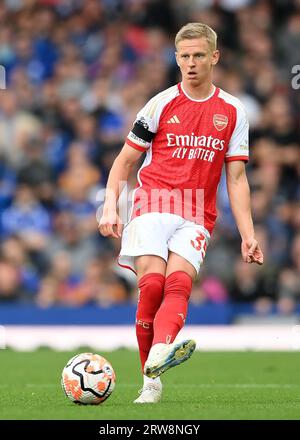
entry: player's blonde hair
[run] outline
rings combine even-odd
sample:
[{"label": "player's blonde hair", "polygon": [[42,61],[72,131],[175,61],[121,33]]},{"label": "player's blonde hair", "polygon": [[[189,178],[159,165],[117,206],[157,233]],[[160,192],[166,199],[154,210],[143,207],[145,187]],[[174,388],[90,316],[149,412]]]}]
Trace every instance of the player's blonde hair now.
[{"label": "player's blonde hair", "polygon": [[175,43],[176,49],[179,42],[186,39],[194,39],[204,37],[208,41],[209,47],[212,53],[217,47],[217,34],[212,28],[205,24],[195,22],[197,23],[189,23],[184,26],[180,29],[176,35],[175,39]]}]

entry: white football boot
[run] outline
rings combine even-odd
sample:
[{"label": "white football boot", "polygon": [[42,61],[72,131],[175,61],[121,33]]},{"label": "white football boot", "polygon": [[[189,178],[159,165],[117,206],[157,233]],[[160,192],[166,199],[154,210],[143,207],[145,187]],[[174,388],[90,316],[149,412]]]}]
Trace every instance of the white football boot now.
[{"label": "white football boot", "polygon": [[162,384],[159,378],[152,380],[154,379],[149,379],[148,377],[144,377],[144,383],[143,387],[139,392],[140,396],[132,403],[137,403],[141,404],[148,403],[157,403],[161,400],[162,392]]},{"label": "white football boot", "polygon": [[148,377],[153,379],[156,378],[169,369],[180,364],[189,359],[192,354],[195,350],[196,344],[194,340],[185,340],[179,343],[174,342],[171,344],[158,343],[153,346],[150,351],[144,369],[144,374]]}]

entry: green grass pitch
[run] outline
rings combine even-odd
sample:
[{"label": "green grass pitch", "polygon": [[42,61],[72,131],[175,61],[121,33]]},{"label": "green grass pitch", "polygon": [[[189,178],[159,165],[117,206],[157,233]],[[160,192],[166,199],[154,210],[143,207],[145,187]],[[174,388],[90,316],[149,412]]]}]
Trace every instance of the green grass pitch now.
[{"label": "green grass pitch", "polygon": [[139,366],[138,353],[124,349],[106,353],[100,353],[112,363],[117,376],[116,388],[110,397],[104,404],[97,406],[82,406],[74,404],[65,397],[60,385],[61,371],[68,360],[77,353],[94,350],[85,348],[70,352],[56,352],[45,348],[32,352],[16,352],[8,349],[0,351],[1,380],[0,385],[0,419],[36,420],[67,419],[92,420],[171,420],[232,419],[236,420],[283,419],[300,419],[300,352],[195,352],[189,361],[165,373],[162,377],[164,387],[163,400],[157,405],[136,405],[131,402],[137,397],[137,392],[141,385]]}]

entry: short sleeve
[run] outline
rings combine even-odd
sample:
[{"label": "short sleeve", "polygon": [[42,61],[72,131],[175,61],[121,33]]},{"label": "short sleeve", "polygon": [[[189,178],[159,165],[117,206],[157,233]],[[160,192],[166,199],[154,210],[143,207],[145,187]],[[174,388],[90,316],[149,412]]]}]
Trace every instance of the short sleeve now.
[{"label": "short sleeve", "polygon": [[153,139],[158,129],[159,120],[160,114],[158,106],[155,97],[154,97],[144,106],[142,110],[138,113],[132,129],[127,136],[126,143],[132,147],[140,151],[146,151],[151,145]]},{"label": "short sleeve", "polygon": [[225,158],[225,162],[240,160],[247,162],[249,159],[249,125],[247,117],[246,112],[241,102],[236,108],[237,112],[236,125],[231,137],[228,148]]}]

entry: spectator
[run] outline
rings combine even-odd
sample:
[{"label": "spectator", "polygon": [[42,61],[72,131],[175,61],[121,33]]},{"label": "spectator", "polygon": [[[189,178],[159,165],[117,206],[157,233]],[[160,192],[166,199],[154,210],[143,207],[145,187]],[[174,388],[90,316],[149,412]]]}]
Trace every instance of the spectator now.
[{"label": "spectator", "polygon": [[21,283],[19,278],[17,269],[14,266],[3,259],[0,259],[0,300],[1,304],[6,303],[11,303],[15,302],[20,299],[21,295]]},{"label": "spectator", "polygon": [[4,260],[13,267],[14,267],[17,272],[21,291],[22,289],[22,302],[34,302],[34,297],[38,291],[40,280],[40,275],[32,260],[31,260],[24,244],[21,239],[16,236],[11,236],[3,241],[0,248],[1,254]]},{"label": "spectator", "polygon": [[2,218],[2,229],[4,237],[8,237],[11,235],[16,235],[22,238],[28,250],[42,250],[47,246],[51,230],[51,219],[48,213],[41,205],[36,198],[32,189],[28,186],[24,184],[20,184],[17,188],[15,198],[11,206],[10,206],[3,211]]},{"label": "spectator", "polygon": [[281,271],[280,275],[279,284],[279,294],[278,309],[280,313],[285,314],[289,314],[295,311],[296,305],[300,298],[300,232],[295,237],[292,243],[291,258],[291,264],[287,267]]},{"label": "spectator", "polygon": [[92,236],[86,236],[85,231],[81,231],[81,224],[70,211],[62,211],[55,216],[54,223],[54,233],[51,241],[46,249],[46,253],[50,261],[54,260],[59,252],[67,253],[69,256],[72,273],[81,275],[83,272],[87,263],[94,258],[101,247]]}]

